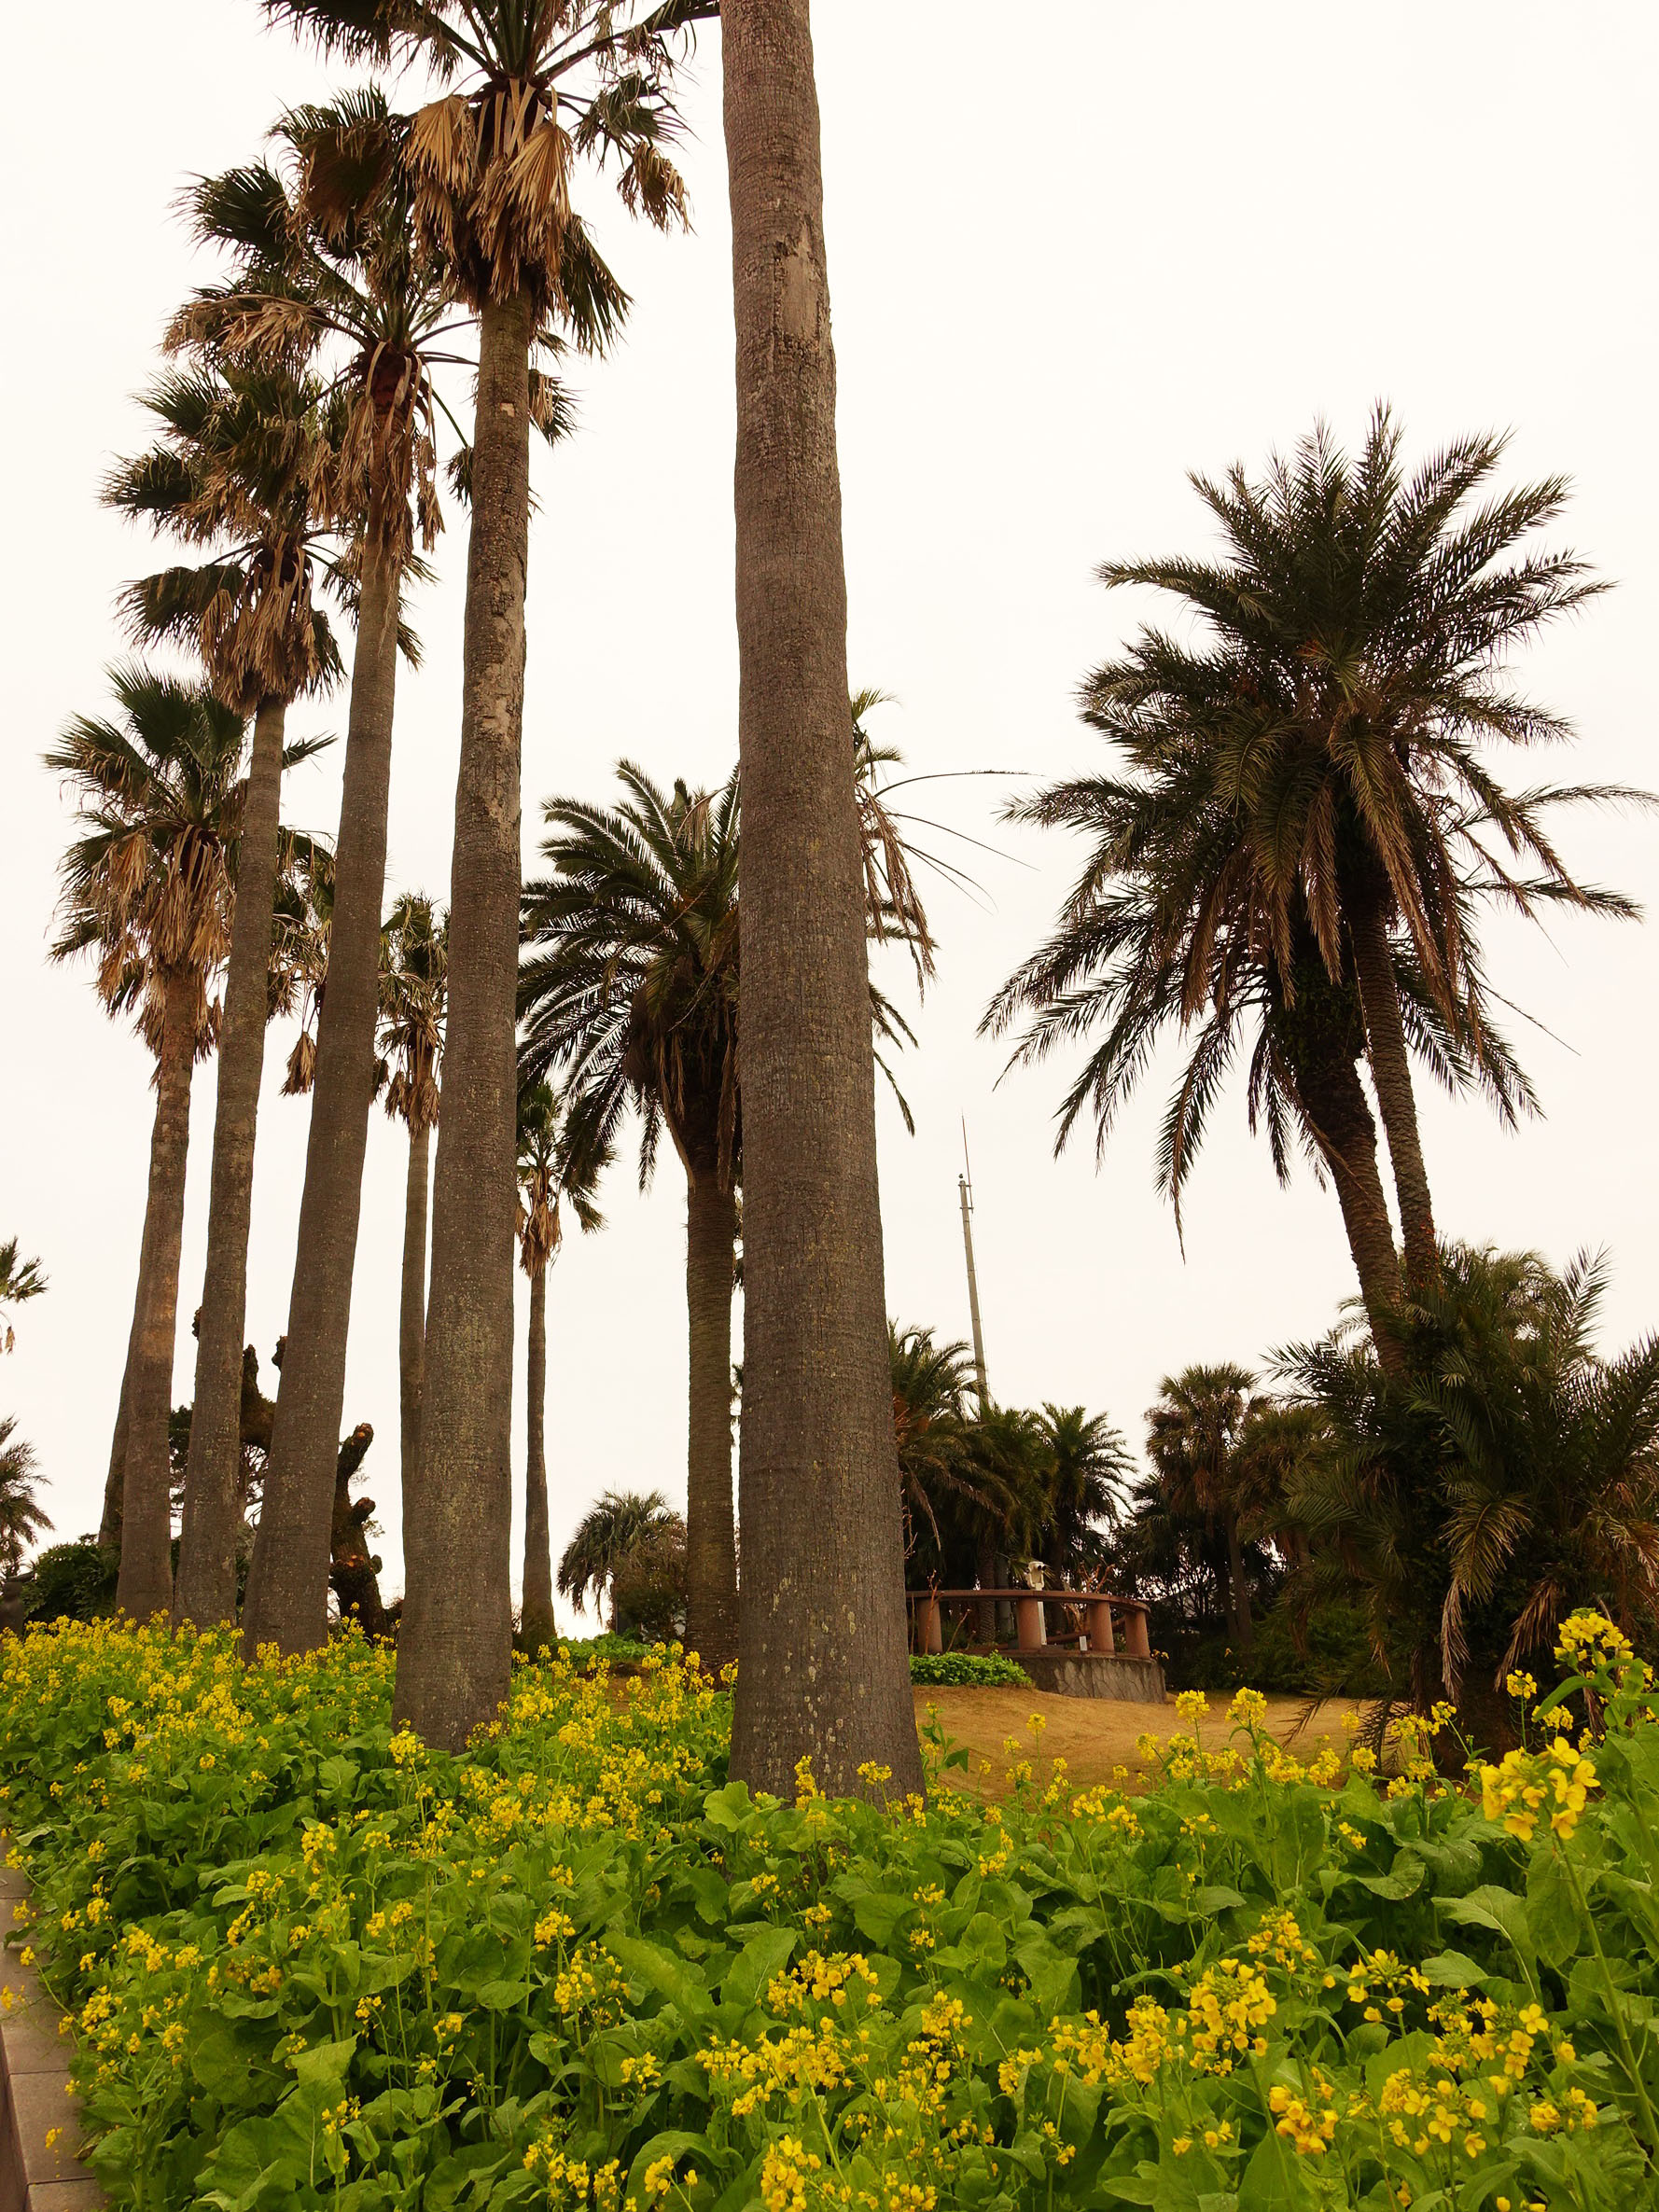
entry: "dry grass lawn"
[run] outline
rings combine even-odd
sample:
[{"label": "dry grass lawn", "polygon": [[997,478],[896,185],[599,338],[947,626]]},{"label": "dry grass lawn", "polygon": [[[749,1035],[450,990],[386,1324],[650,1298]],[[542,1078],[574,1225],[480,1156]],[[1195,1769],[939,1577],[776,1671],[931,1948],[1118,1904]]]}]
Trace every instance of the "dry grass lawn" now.
[{"label": "dry grass lawn", "polygon": [[[948,1739],[970,1753],[966,1775],[957,1769],[952,1778],[996,1796],[1005,1794],[1011,1760],[1032,1755],[1035,1740],[1029,1722],[1034,1714],[1043,1717],[1037,1772],[1045,1779],[1050,1760],[1066,1760],[1070,1780],[1080,1788],[1112,1780],[1114,1768],[1128,1768],[1130,1789],[1144,1780],[1144,1764],[1135,1746],[1143,1732],[1165,1737],[1180,1726],[1173,1700],[1164,1706],[1057,1695],[1030,1688],[918,1687],[913,1691],[918,1726],[924,1726],[933,1706]],[[1304,1700],[1278,1696],[1268,1700],[1267,1728],[1302,1759],[1311,1759],[1329,1743],[1345,1750],[1349,1739],[1342,1725],[1345,1704],[1319,1706],[1309,1718]],[[1225,1697],[1218,1694],[1203,1729],[1216,1748],[1226,1742]],[[1019,1737],[1021,1749],[1011,1756],[1004,1746],[1008,1737]]]}]

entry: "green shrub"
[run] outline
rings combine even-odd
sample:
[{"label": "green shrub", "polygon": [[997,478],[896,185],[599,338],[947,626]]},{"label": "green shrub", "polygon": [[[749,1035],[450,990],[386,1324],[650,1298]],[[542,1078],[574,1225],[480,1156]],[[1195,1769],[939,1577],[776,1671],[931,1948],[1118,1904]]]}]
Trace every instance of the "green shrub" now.
[{"label": "green shrub", "polygon": [[1361,1699],[1383,1695],[1390,1686],[1372,1653],[1368,1627],[1358,1607],[1335,1601],[1317,1609],[1300,1631],[1285,1606],[1276,1606],[1257,1617],[1253,1645],[1245,1650],[1222,1629],[1197,1637],[1170,1637],[1166,1671],[1171,1687],[1229,1691],[1247,1684],[1268,1692],[1291,1695],[1320,1694]]},{"label": "green shrub", "polygon": [[1438,1776],[1422,1730],[1402,1741],[1390,1783],[1328,1753],[1304,1766],[1265,1736],[1250,1692],[1220,1722],[1190,1692],[1143,1794],[1072,1789],[1039,1760],[1017,1761],[1008,1802],[988,1805],[947,1787],[954,1759],[935,1737],[927,1803],[826,1802],[804,1773],[793,1804],[726,1779],[727,1701],[698,1673],[652,1654],[625,1683],[562,1662],[516,1668],[509,1709],[455,1760],[390,1724],[391,1655],[348,1632],[309,1658],[242,1667],[231,1637],[76,1624],[7,1640],[0,1668],[0,1811],[35,1887],[29,1942],[76,2032],[71,2069],[96,2137],[90,2157],[115,2206],[248,2212],[1083,2212],[1128,2203],[1178,2212],[1417,2212],[1651,2205],[1659,2139],[1644,2057],[1658,2008],[1659,1700],[1595,1616],[1575,1620],[1566,1646],[1603,1702],[1606,1738],[1569,1742],[1562,1706],[1472,1794]]},{"label": "green shrub", "polygon": [[912,1683],[922,1686],[1030,1687],[1030,1677],[1019,1664],[1002,1654],[954,1652],[911,1654],[910,1668]]},{"label": "green shrub", "polygon": [[85,1621],[108,1612],[113,1606],[118,1567],[118,1553],[100,1550],[93,1538],[85,1537],[77,1541],[47,1547],[33,1561],[34,1588],[29,1600],[30,1618],[45,1622],[63,1618]]}]

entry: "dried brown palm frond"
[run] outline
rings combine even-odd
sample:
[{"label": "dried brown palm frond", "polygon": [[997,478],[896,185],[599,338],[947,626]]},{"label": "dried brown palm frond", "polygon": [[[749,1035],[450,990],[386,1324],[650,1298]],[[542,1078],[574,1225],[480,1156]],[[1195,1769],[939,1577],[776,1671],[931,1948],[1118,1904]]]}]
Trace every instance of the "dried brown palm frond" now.
[{"label": "dried brown palm frond", "polygon": [[431,900],[417,894],[404,894],[395,904],[383,925],[378,1040],[381,1058],[376,1074],[383,1078],[383,1103],[388,1115],[403,1120],[415,1134],[437,1125],[440,1101],[438,1073],[441,1056],[447,994],[447,924]]},{"label": "dried brown palm frond", "polygon": [[[110,672],[119,719],[78,716],[68,725],[45,764],[64,777],[77,797],[77,831],[62,862],[59,929],[50,948],[53,958],[93,957],[99,994],[111,1014],[131,1014],[152,1050],[159,1050],[167,979],[184,976],[193,986],[198,1054],[210,1052],[216,1039],[220,1006],[210,988],[228,953],[238,843],[245,792],[242,777],[244,720],[206,685],[162,677],[135,663]],[[310,742],[287,748],[290,762],[317,749]]]},{"label": "dried brown palm frond", "polygon": [[677,41],[718,11],[712,0],[574,0],[529,8],[484,0],[386,0],[367,10],[350,0],[267,0],[268,11],[312,34],[324,48],[378,65],[410,61],[428,67],[447,88],[408,119],[398,150],[411,191],[415,229],[428,258],[450,272],[470,307],[522,298],[538,329],[562,320],[581,345],[603,345],[619,322],[626,298],[597,256],[572,205],[572,174],[579,158],[604,168],[615,158],[618,192],[628,210],[664,229],[689,220],[685,182],[666,150],[681,128],[673,102]]}]

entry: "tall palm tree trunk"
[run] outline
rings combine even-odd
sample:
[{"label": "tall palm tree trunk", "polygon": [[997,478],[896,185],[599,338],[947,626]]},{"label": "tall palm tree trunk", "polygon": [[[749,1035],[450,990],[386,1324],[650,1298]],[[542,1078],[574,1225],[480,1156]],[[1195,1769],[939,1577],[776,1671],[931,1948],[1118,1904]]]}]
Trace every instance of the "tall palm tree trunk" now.
[{"label": "tall palm tree trunk", "polygon": [[162,1032],[157,1072],[157,1099],[151,1150],[146,1244],[143,1319],[129,1383],[129,1419],[118,1607],[137,1621],[170,1610],[173,1597],[168,1438],[187,1176],[190,1096],[196,1042],[198,979],[186,969],[172,969],[164,978]]},{"label": "tall palm tree trunk", "polygon": [[219,1043],[208,1234],[195,1389],[174,1606],[175,1620],[204,1626],[235,1620],[236,1545],[242,1521],[241,1412],[247,1266],[258,1113],[266,1035],[286,702],[268,697],[257,712],[237,863],[236,892]]},{"label": "tall palm tree trunk", "polygon": [[1350,907],[1350,926],[1373,1081],[1391,1158],[1404,1247],[1406,1276],[1413,1285],[1426,1285],[1436,1279],[1439,1260],[1430,1193],[1422,1150],[1406,1039],[1383,905],[1378,897],[1367,894]]},{"label": "tall palm tree trunk", "polygon": [[819,139],[808,0],[728,0],[722,15],[724,110],[732,225],[737,387],[735,502],[743,827],[741,922],[746,1306],[740,1503],[745,1553],[732,1772],[756,1788],[788,1795],[804,1756],[826,1790],[858,1791],[860,1763],[885,1764],[901,1792],[922,1787],[908,1669],[899,1491],[886,1337],[861,856],[847,706],[845,591]]},{"label": "tall palm tree trunk", "polygon": [[550,1515],[545,1448],[546,1350],[546,1298],[547,1270],[544,1264],[532,1273],[527,1352],[526,1493],[523,1584],[522,1634],[524,1647],[532,1653],[554,1643],[556,1632],[553,1607]]},{"label": "tall palm tree trunk", "polygon": [[1387,1320],[1398,1306],[1401,1287],[1400,1267],[1378,1163],[1375,1124],[1353,1060],[1339,1040],[1321,1038],[1304,1053],[1296,1075],[1301,1105],[1332,1177],[1378,1359],[1388,1373],[1402,1372],[1402,1355]]},{"label": "tall palm tree trunk", "polygon": [[410,1129],[399,1317],[400,1466],[405,1523],[414,1507],[420,1455],[425,1370],[430,1125],[411,1123]]},{"label": "tall palm tree trunk", "polygon": [[1242,1649],[1248,1650],[1253,1643],[1253,1626],[1243,1552],[1236,1513],[1229,1509],[1222,1514],[1229,1585],[1229,1609],[1234,1635]]},{"label": "tall palm tree trunk", "polygon": [[261,1511],[244,1606],[244,1648],[250,1654],[265,1641],[291,1653],[320,1646],[327,1637],[330,1524],[342,1406],[352,1287],[373,1075],[397,640],[399,576],[383,536],[384,490],[376,489],[368,518],[335,870],[334,902],[285,1356]]},{"label": "tall palm tree trunk", "polygon": [[687,1648],[697,1652],[706,1667],[718,1670],[737,1656],[738,1601],[732,1458],[732,1310],[734,1283],[737,1205],[734,1190],[722,1188],[717,1172],[707,1172],[688,1177],[687,1297],[689,1328],[689,1414],[687,1509]]},{"label": "tall palm tree trunk", "polygon": [[122,1537],[124,1484],[129,1423],[129,1396],[145,1309],[151,1235],[150,1209],[147,1203],[142,1238],[133,1310],[113,1435],[98,1537],[99,1549],[119,1551]]},{"label": "tall palm tree trunk", "polygon": [[462,727],[452,868],[444,1090],[435,1173],[427,1362],[418,1509],[406,1535],[407,1595],[398,1643],[395,1714],[430,1741],[455,1749],[507,1695],[510,1676],[510,1425],[516,1193],[516,1002],[521,873],[520,772],[525,651],[524,605],[528,550],[530,313],[523,298],[489,304],[481,314],[472,508],[465,619]]}]

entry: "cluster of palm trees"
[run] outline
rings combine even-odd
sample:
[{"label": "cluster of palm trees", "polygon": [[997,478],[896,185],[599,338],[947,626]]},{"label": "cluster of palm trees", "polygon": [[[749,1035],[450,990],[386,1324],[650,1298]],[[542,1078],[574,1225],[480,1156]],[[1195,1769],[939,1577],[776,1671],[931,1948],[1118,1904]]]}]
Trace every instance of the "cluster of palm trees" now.
[{"label": "cluster of palm trees", "polygon": [[1263,1614],[1282,1630],[1275,1644],[1301,1680],[1351,1692],[1385,1682],[1426,1705],[1449,1694],[1488,1742],[1512,1725],[1500,1689],[1511,1670],[1540,1662],[1575,1605],[1599,1604],[1630,1633],[1649,1640],[1659,1628],[1659,1334],[1609,1357],[1593,1342],[1607,1267],[1582,1255],[1558,1273],[1535,1254],[1443,1245],[1433,1285],[1403,1301],[1391,1317],[1393,1360],[1386,1364],[1359,1300],[1324,1339],[1281,1348],[1254,1370],[1235,1364],[1195,1365],[1165,1379],[1147,1418],[1147,1468],[1106,1543],[1107,1569],[1152,1601],[1157,1629],[1189,1673],[1225,1641],[1223,1675],[1252,1679]]},{"label": "cluster of palm trees", "polygon": [[[724,0],[720,12],[737,341],[738,770],[712,792],[622,765],[619,804],[550,800],[539,875],[522,881],[520,790],[532,430],[552,444],[571,428],[559,358],[613,342],[630,304],[574,203],[579,178],[609,173],[627,209],[667,230],[685,223],[676,77],[709,0],[263,0],[327,52],[433,94],[405,111],[374,81],[282,118],[266,156],[191,188],[189,219],[217,269],[173,317],[150,447],[111,471],[106,496],[177,551],[122,598],[130,638],[193,652],[198,675],[115,668],[113,714],[74,721],[49,759],[80,795],[54,951],[91,957],[109,1011],[135,1018],[157,1069],[145,1238],[103,1523],[129,1615],[233,1619],[247,1503],[242,1430],[248,1231],[267,1022],[301,1012],[287,1087],[312,1096],[288,1319],[242,1619],[245,1647],[303,1650],[327,1635],[348,1329],[367,1134],[377,1093],[410,1139],[398,1365],[407,1591],[397,1645],[397,1718],[449,1745],[493,1714],[509,1677],[513,1267],[531,1282],[524,1635],[550,1633],[544,1283],[567,1212],[586,1230],[630,1114],[647,1180],[665,1128],[688,1178],[688,1636],[712,1663],[739,1658],[732,1772],[782,1789],[803,1754],[832,1788],[871,1760],[919,1782],[905,1664],[904,1569],[979,1579],[1022,1551],[1084,1573],[1101,1565],[1128,1466],[1117,1433],[1078,1409],[970,1406],[963,1351],[885,1321],[873,1084],[909,1029],[870,975],[870,941],[897,937],[926,982],[935,949],[863,695],[850,703],[817,117],[805,0]],[[1634,910],[1568,871],[1549,828],[1559,806],[1639,795],[1582,785],[1505,790],[1488,756],[1569,733],[1508,685],[1508,653],[1600,587],[1573,555],[1527,550],[1564,505],[1560,481],[1499,493],[1499,439],[1466,438],[1405,477],[1397,427],[1379,410],[1352,458],[1320,429],[1265,477],[1197,484],[1227,543],[1222,559],[1108,565],[1102,578],[1173,593],[1199,631],[1149,630],[1088,680],[1085,715],[1117,749],[1112,772],[1048,788],[1014,812],[1092,841],[1053,936],[1013,973],[984,1018],[1027,1061],[1092,1039],[1059,1128],[1092,1111],[1101,1142],[1166,1028],[1192,1046],[1164,1121],[1159,1169],[1177,1204],[1226,1072],[1247,1051],[1249,1109],[1285,1176],[1299,1147],[1335,1186],[1370,1330],[1365,1347],[1309,1355],[1300,1409],[1264,1408],[1239,1370],[1192,1370],[1152,1425],[1151,1460],[1168,1505],[1215,1529],[1229,1619],[1248,1640],[1249,1517],[1219,1473],[1342,1466],[1355,1528],[1387,1484],[1359,1466],[1337,1400],[1414,1419],[1425,1363],[1479,1269],[1439,1246],[1414,1093],[1414,1064],[1516,1117],[1535,1101],[1493,1014],[1479,931],[1490,908]],[[460,753],[448,913],[411,895],[383,913],[397,674],[420,657],[405,603],[443,525],[444,486],[468,517]],[[168,1428],[193,1069],[218,1052],[205,1273],[176,1575],[173,1568]],[[288,708],[342,679],[352,635],[339,834],[308,838],[281,819]],[[1592,1279],[1521,1272],[1507,1338],[1569,1344]],[[1448,1593],[1438,1663],[1458,1669],[1486,1565]],[[739,1495],[733,1503],[732,1309],[740,1263],[746,1294]],[[1424,1526],[1449,1459],[1428,1453],[1407,1487]],[[1314,1588],[1317,1513],[1284,1518]],[[455,380],[473,369],[471,429],[454,413]]]},{"label": "cluster of palm trees", "polygon": [[[201,182],[189,196],[198,238],[217,255],[216,278],[179,310],[149,450],[116,470],[108,496],[178,542],[186,557],[142,580],[123,612],[133,633],[199,657],[199,678],[117,671],[118,717],[77,723],[53,758],[81,792],[84,828],[66,868],[58,950],[91,954],[111,1011],[137,1013],[158,1065],[150,1200],[104,1534],[119,1539],[119,1604],[183,1620],[230,1618],[234,1603],[248,1214],[265,1027],[274,999],[302,995],[315,1016],[296,1084],[313,1094],[286,1349],[243,1621],[248,1647],[304,1648],[327,1634],[328,1543],[367,1124],[380,1057],[397,1060],[386,1095],[411,1130],[411,1255],[418,1243],[435,1103],[418,1039],[381,1053],[386,817],[398,656],[418,652],[403,610],[441,523],[440,478],[469,513],[462,722],[451,904],[441,939],[446,998],[428,1288],[403,1329],[407,1598],[398,1649],[399,1717],[458,1743],[504,1691],[509,1658],[509,1405],[515,1245],[535,1283],[551,1247],[553,1183],[576,1164],[545,1147],[524,1189],[517,1171],[520,772],[531,435],[569,425],[553,365],[567,346],[601,354],[626,317],[574,195],[583,174],[608,173],[626,208],[665,230],[688,214],[671,151],[676,69],[712,0],[267,0],[328,52],[435,95],[401,113],[376,82],[288,115],[271,155]],[[724,11],[726,103],[740,334],[738,549],[746,789],[747,1265],[836,1318],[815,1346],[750,1345],[750,1411],[783,1441],[759,1483],[788,1494],[794,1475],[828,1485],[871,1537],[815,1571],[780,1541],[770,1555],[798,1584],[800,1652],[755,1683],[749,1772],[774,1774],[815,1748],[830,1772],[888,1758],[913,1776],[899,1718],[904,1614],[885,1408],[866,939],[868,851],[848,743],[834,408],[810,35],[800,0],[737,0]],[[166,1437],[190,1076],[216,1045],[220,1058],[200,1349],[176,1581],[171,1565]],[[343,659],[319,596],[354,633],[338,838],[326,847],[283,830],[285,718]],[[835,1715],[802,1685],[838,1680],[867,1724],[852,1766],[836,1747]],[[282,959],[284,914],[328,924],[326,967],[309,972]],[[876,1607],[851,1654],[813,1651],[847,1614],[842,1585]],[[456,420],[449,381],[476,363],[469,430]],[[746,1539],[751,1576],[770,1554],[757,1505]],[[861,1682],[872,1649],[888,1687],[872,1699]]]},{"label": "cluster of palm trees", "polygon": [[[1225,543],[1221,559],[1107,563],[1101,580],[1167,593],[1185,621],[1143,631],[1084,686],[1084,714],[1115,751],[1108,772],[1053,786],[1012,810],[1020,818],[1082,833],[1091,850],[1052,938],[1013,973],[984,1018],[994,1034],[1026,1020],[1014,1057],[1029,1064],[1077,1041],[1091,1047],[1060,1110],[1059,1143],[1089,1114],[1102,1145],[1165,1031],[1182,1038],[1187,1058],[1163,1119],[1157,1170],[1177,1211],[1217,1096],[1242,1056],[1251,1129],[1264,1128],[1281,1181],[1300,1149],[1336,1190],[1367,1325],[1277,1356],[1289,1399],[1263,1398],[1242,1368],[1196,1368],[1170,1380],[1148,1424],[1151,1475],[1120,1543],[1124,1566],[1169,1586],[1211,1581],[1232,1636],[1248,1644],[1251,1547],[1302,1610],[1340,1593],[1361,1600],[1373,1650],[1417,1697],[1483,1695],[1579,1601],[1650,1622],[1659,1603],[1659,1341],[1605,1363],[1591,1347],[1601,1265],[1582,1260],[1558,1276],[1535,1256],[1442,1246],[1419,1130],[1413,1063],[1452,1092],[1481,1090],[1506,1122],[1537,1108],[1531,1086],[1494,1019],[1480,928],[1495,908],[1535,919],[1553,907],[1632,917],[1624,895],[1574,878],[1553,842],[1552,816],[1577,804],[1650,804],[1648,794],[1601,784],[1504,786],[1493,755],[1569,740],[1571,726],[1512,687],[1512,651],[1604,587],[1573,553],[1539,549],[1535,535],[1563,511],[1564,481],[1499,490],[1500,438],[1461,438],[1406,476],[1398,426],[1381,408],[1351,456],[1320,426],[1263,476],[1193,480]],[[1397,1246],[1376,1132],[1380,1120],[1401,1236]]]}]

